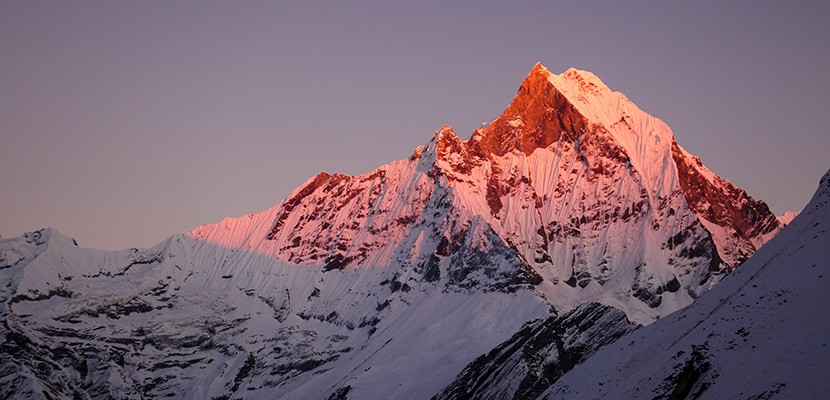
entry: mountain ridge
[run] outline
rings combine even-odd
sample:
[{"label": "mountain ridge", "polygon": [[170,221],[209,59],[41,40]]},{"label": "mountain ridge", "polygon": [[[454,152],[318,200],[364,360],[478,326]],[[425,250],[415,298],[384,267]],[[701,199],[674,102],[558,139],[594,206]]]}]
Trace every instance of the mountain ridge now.
[{"label": "mountain ridge", "polygon": [[[433,238],[435,249],[443,241],[460,243],[467,232],[452,221],[475,219],[488,226],[505,245],[518,251],[527,273],[551,282],[567,281],[584,287],[592,281],[602,284],[608,279],[606,239],[620,222],[633,218],[640,221],[639,234],[652,235],[646,225],[659,232],[668,224],[671,229],[648,241],[646,253],[622,264],[670,264],[692,257],[705,257],[707,268],[682,285],[692,287],[688,298],[676,300],[685,305],[717,280],[719,274],[736,267],[782,227],[766,205],[705,168],[700,161],[677,145],[668,125],[641,110],[620,93],[611,91],[595,74],[572,69],[556,76],[538,62],[520,85],[517,95],[503,113],[484,129],[477,129],[468,140],[461,140],[449,125],[438,129],[426,145],[417,147],[409,159],[392,162],[368,173],[356,176],[321,173],[296,189],[269,217],[277,221],[257,248],[285,261],[337,268],[360,266],[382,267],[395,262],[415,262],[435,273],[438,260],[432,256],[409,257],[421,239],[407,237],[406,231],[445,230],[441,236]],[[677,271],[645,271],[634,288],[650,306],[659,307],[664,286],[679,279]],[[209,224],[190,233],[199,239],[214,235]],[[436,209],[443,219],[435,222],[421,218],[426,209]],[[595,227],[591,244],[582,239],[583,223]],[[372,243],[384,243],[407,255],[382,252]],[[674,250],[685,240],[691,240],[694,251]],[[623,256],[631,251],[618,248],[612,253]],[[244,237],[262,238],[261,229]],[[610,198],[626,206],[610,208]],[[301,205],[299,213],[293,209],[305,201],[316,206]],[[562,297],[548,288],[548,297]],[[702,262],[690,261],[685,269]],[[656,243],[662,243],[661,248],[649,249]],[[454,212],[442,214],[447,206]]]},{"label": "mountain ridge", "polygon": [[[676,144],[669,127],[606,86],[595,75],[573,69],[557,76],[537,63],[501,116],[463,141],[446,125],[407,159],[394,161],[360,176],[322,172],[308,179],[281,202],[264,211],[205,225],[149,248],[110,252],[81,249],[52,231],[0,241],[4,261],[0,273],[12,283],[2,293],[2,317],[7,391],[34,397],[161,397],[173,394],[186,397],[305,398],[345,394],[354,398],[426,398],[447,385],[464,366],[506,340],[532,320],[550,321],[529,329],[595,332],[582,318],[558,318],[588,308],[591,321],[613,320],[620,333],[651,322],[691,303],[752,254],[782,227],[764,204],[714,174]],[[563,342],[596,350],[611,337],[586,342],[562,336]],[[683,182],[699,194],[690,201]],[[535,362],[516,361],[531,371]]]}]

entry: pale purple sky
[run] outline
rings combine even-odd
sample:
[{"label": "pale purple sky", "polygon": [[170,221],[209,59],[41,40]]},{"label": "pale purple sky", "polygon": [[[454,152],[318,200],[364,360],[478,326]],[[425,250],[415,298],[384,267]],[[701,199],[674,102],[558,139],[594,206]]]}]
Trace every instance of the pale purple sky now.
[{"label": "pale purple sky", "polygon": [[111,249],[152,245],[170,236],[222,218],[261,211],[281,201],[293,188],[320,170],[357,174],[408,155],[443,124],[451,124],[464,139],[481,123],[497,117],[513,97],[522,79],[537,60],[558,73],[572,66],[597,73],[607,84],[671,126],[678,142],[714,171],[767,202],[776,213],[804,207],[830,163],[830,129],[826,123],[830,96],[830,7],[826,1],[776,2],[577,2],[576,6],[551,2],[410,2],[399,6],[386,2],[92,2],[0,1],[0,235],[6,237],[47,226],[55,227],[85,246]]}]

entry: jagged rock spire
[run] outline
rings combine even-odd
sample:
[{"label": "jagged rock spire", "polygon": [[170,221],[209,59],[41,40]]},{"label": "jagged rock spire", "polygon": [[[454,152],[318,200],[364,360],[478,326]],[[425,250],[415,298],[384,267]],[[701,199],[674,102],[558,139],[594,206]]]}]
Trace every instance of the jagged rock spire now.
[{"label": "jagged rock spire", "polygon": [[516,96],[500,117],[495,120],[485,129],[474,134],[471,142],[479,153],[490,153],[501,156],[513,150],[517,150],[530,155],[536,148],[544,148],[558,140],[562,134],[572,140],[576,133],[584,131],[587,126],[587,121],[554,85],[549,78],[551,74],[541,63],[537,63],[523,81]]}]

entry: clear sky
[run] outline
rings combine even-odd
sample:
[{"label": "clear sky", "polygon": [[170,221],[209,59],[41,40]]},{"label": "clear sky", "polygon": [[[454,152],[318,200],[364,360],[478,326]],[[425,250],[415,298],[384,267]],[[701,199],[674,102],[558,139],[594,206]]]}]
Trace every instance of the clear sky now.
[{"label": "clear sky", "polygon": [[595,72],[607,84],[671,126],[678,142],[717,173],[768,203],[775,213],[803,208],[830,163],[830,127],[827,123],[830,89],[830,2],[719,2],[613,1],[463,2],[180,2],[8,1],[0,2],[0,235],[7,237],[50,225],[77,239],[81,245],[109,249],[147,246],[200,225],[269,208],[319,170],[357,174],[409,155],[418,144],[424,144],[441,124],[451,124],[464,139],[480,124],[499,116],[536,60],[558,74],[571,66]]}]

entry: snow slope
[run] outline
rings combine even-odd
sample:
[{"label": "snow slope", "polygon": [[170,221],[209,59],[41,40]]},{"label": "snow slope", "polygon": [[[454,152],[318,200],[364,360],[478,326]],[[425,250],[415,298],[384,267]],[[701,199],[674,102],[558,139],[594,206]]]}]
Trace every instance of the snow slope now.
[{"label": "snow slope", "polygon": [[828,171],[808,206],[786,228],[740,268],[688,307],[629,335],[602,350],[559,380],[540,398],[561,399],[679,398],[712,399],[739,398],[765,399],[774,398],[826,398],[830,385],[825,376],[830,369],[830,314],[827,310],[830,294],[828,290],[827,245],[830,241],[830,171]]},{"label": "snow slope", "polygon": [[0,273],[4,282],[2,308],[4,342],[0,346],[0,397],[31,398],[71,398],[75,396],[99,398],[206,398],[226,396],[250,398],[323,398],[354,380],[363,384],[352,391],[358,398],[393,397],[428,397],[436,388],[448,384],[456,372],[477,355],[506,339],[526,321],[548,315],[549,306],[530,291],[460,293],[443,290],[404,271],[387,269],[328,271],[318,268],[302,268],[260,255],[220,247],[178,235],[151,249],[110,252],[78,248],[71,239],[53,230],[45,230],[0,242],[4,263]]},{"label": "snow slope", "polygon": [[[693,302],[782,228],[767,206],[711,172],[674,142],[670,129],[587,72],[572,70],[555,76],[538,63],[528,75],[505,113],[464,142],[446,126],[410,156],[360,176],[320,173],[296,189],[288,198],[264,212],[226,219],[171,238],[151,248],[113,252],[79,248],[70,238],[50,229],[0,241],[0,336],[0,397],[37,398],[328,398],[428,398],[447,385],[475,358],[489,352],[533,320],[556,321],[562,329],[597,332],[567,316],[594,304],[602,315],[621,322],[617,334],[636,324],[647,324]],[[594,351],[611,340],[611,336],[566,339]],[[516,370],[534,371],[535,366],[516,359]]]}]

